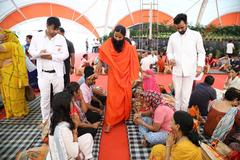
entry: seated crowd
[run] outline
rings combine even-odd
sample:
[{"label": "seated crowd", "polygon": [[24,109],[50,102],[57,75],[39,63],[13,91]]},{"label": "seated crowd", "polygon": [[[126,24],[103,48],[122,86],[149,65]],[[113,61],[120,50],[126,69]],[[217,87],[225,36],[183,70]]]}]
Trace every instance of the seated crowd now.
[{"label": "seated crowd", "polygon": [[[154,51],[141,51],[143,52],[138,52],[139,56],[138,56],[140,61],[141,67],[144,71],[150,69],[150,65],[152,65],[151,69],[152,68],[154,72],[169,74],[172,73],[172,68],[173,66],[169,64],[168,58],[165,51],[158,51],[160,52]],[[204,73],[209,73],[210,69],[212,69],[218,71],[228,72],[232,69],[236,69],[239,70],[240,68],[240,59],[239,55],[235,54],[233,54],[230,58],[229,54],[223,54],[222,57],[218,58],[215,58],[212,53],[210,53],[206,56],[205,61]]]},{"label": "seated crowd", "polygon": [[[192,92],[189,104],[189,113],[182,111],[176,111],[174,107],[175,103],[173,95],[169,94],[157,84],[156,78],[154,74],[157,70],[167,73],[171,73],[171,66],[167,62],[167,58],[165,54],[157,57],[157,53],[153,51],[144,54],[144,56],[141,60],[141,78],[133,87],[133,111],[135,112],[133,121],[138,127],[142,142],[143,147],[151,146],[152,148],[149,159],[151,160],[170,159],[194,159],[198,160],[202,159],[199,135],[199,127],[204,126],[204,135],[208,136],[212,142],[217,140],[223,142],[232,147],[233,150],[240,151],[240,145],[231,145],[234,138],[240,139],[240,113],[239,109],[240,95],[240,80],[238,76],[240,69],[239,58],[235,56],[231,59],[226,55],[215,62],[210,55],[206,58],[207,72],[210,67],[219,66],[219,70],[229,71],[228,76],[224,85],[224,94],[223,99],[218,99],[216,91],[212,86],[214,82],[214,77],[210,76],[206,76],[204,82],[196,85]],[[52,113],[51,117],[47,143],[49,147],[47,154],[48,159],[93,159],[92,153],[94,138],[101,123],[104,112],[104,106],[106,103],[106,93],[101,89],[95,85],[95,81],[98,77],[94,72],[93,65],[97,63],[88,61],[88,55],[86,54],[82,58],[81,72],[82,76],[79,82],[71,82],[65,87],[64,91],[58,93],[53,96],[51,108]],[[16,36],[10,32],[6,31],[8,35],[8,41],[0,45],[0,51],[3,52],[0,60],[11,59],[4,53],[10,50],[15,50],[17,55],[22,58],[17,65],[13,57],[13,62],[7,62],[19,66],[18,72],[20,72],[34,76],[33,82],[28,82],[27,76],[22,76],[15,71],[12,73],[17,76],[15,82],[10,84],[12,88],[9,92],[15,89],[16,93],[15,97],[19,98],[19,102],[13,105],[20,112],[15,115],[10,115],[8,111],[9,106],[6,106],[7,118],[14,116],[17,117],[26,116],[29,111],[26,102],[21,102],[24,97],[24,88],[28,83],[32,84],[32,87],[37,89],[35,68],[31,67],[35,62],[31,61],[31,57],[27,57],[27,63],[29,63],[28,73],[26,69],[25,58],[28,54],[24,54],[19,43]],[[2,76],[4,84],[7,83],[5,79],[9,75],[6,71],[6,75]],[[17,108],[19,103],[24,103],[23,108]],[[27,156],[20,153],[18,157]],[[7,68],[7,65],[3,64],[3,69]],[[20,79],[22,84],[16,83]]]},{"label": "seated crowd", "polygon": [[[152,147],[149,157],[150,160],[172,159],[202,159],[202,153],[200,145],[201,140],[198,134],[203,134],[213,142],[219,140],[232,147],[233,150],[240,151],[239,144],[232,145],[234,142],[232,137],[239,138],[240,118],[240,113],[237,108],[240,101],[239,79],[238,75],[239,71],[235,68],[231,69],[224,86],[224,99],[218,99],[216,91],[212,86],[215,80],[211,75],[206,76],[204,82],[196,84],[191,94],[188,113],[183,111],[176,111],[174,107],[175,103],[173,95],[168,93],[157,84],[152,65],[145,70],[142,70],[142,79],[139,79],[133,86],[133,99],[132,97],[134,117],[133,120],[134,124],[138,126],[140,136],[143,147]],[[53,116],[52,114],[48,143],[50,147],[50,151],[47,156],[57,157],[60,155],[69,159],[75,159],[78,157],[89,159],[93,157],[92,153],[94,140],[93,140],[101,123],[101,117],[103,114],[106,98],[106,94],[99,87],[95,86],[95,81],[98,77],[94,72],[94,68],[89,65],[84,67],[83,75],[78,82],[72,82],[66,87],[64,91],[55,95],[53,101]],[[199,133],[199,127],[203,127],[205,133]],[[54,110],[58,107],[58,113]]]}]

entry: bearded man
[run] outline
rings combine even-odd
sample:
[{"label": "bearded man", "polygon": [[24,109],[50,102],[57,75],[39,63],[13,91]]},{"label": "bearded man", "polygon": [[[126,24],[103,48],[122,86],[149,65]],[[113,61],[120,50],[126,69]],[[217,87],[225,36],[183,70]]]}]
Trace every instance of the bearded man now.
[{"label": "bearded man", "polygon": [[132,82],[138,78],[139,70],[139,63],[136,48],[130,44],[125,38],[126,32],[126,28],[121,25],[117,25],[113,32],[113,36],[106,40],[104,44],[99,48],[99,63],[96,70],[99,74],[102,67],[103,62],[107,64],[109,68],[108,73],[108,81],[107,100],[105,117],[105,121],[106,127],[104,130],[106,132],[110,132],[110,128],[115,125],[123,121],[128,119],[130,114],[131,108],[132,86]]},{"label": "bearded man", "polygon": [[171,35],[168,42],[167,51],[167,55],[170,63],[173,67],[172,77],[173,81],[174,88],[175,94],[175,109],[180,110],[187,111],[190,97],[193,85],[194,77],[198,77],[201,73],[205,64],[205,54],[206,54],[204,49],[202,37],[200,33],[196,31],[192,30],[188,28],[187,19],[187,15],[182,13],[177,15],[174,19],[174,25],[177,31]]}]

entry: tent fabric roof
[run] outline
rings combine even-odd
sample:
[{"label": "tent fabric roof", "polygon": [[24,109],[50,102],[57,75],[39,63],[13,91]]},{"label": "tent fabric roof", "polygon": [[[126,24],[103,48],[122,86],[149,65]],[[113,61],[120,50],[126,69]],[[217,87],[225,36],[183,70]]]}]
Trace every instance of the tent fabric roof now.
[{"label": "tent fabric roof", "polygon": [[[6,26],[6,23],[11,23],[12,25],[16,25],[22,21],[36,17],[43,16],[48,16],[55,15],[64,16],[68,15],[67,19],[73,20],[81,24],[90,30],[96,36],[101,36],[111,31],[117,23],[122,23],[129,26],[147,21],[149,12],[142,14],[141,10],[149,10],[151,6],[146,4],[153,3],[152,9],[158,11],[154,11],[153,18],[158,22],[164,23],[168,24],[178,13],[186,13],[188,16],[188,22],[192,25],[196,25],[198,15],[203,1],[208,1],[200,23],[202,25],[207,25],[212,22],[216,25],[218,24],[216,2],[215,0],[183,0],[179,1],[175,0],[0,0],[0,26]],[[225,21],[226,21],[227,25],[240,25],[240,0],[217,0],[219,13],[220,16],[230,17],[228,15],[234,14],[233,18],[231,22],[224,20],[222,22],[224,26]],[[49,6],[48,8],[39,7],[35,11],[36,4],[45,4]],[[60,6],[64,11],[69,10],[69,11],[56,14],[59,10],[55,9]],[[27,7],[35,9],[29,13],[29,8],[27,12],[22,9]],[[18,19],[16,17],[12,16],[14,14],[15,14],[22,18]],[[11,25],[7,27],[12,27]],[[11,18],[9,18],[11,14]]]}]

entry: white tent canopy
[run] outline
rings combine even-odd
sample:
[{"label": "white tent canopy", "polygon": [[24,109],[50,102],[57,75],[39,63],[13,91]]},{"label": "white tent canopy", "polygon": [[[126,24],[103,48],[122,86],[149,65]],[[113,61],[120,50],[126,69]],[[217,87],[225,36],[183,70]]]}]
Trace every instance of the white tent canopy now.
[{"label": "white tent canopy", "polygon": [[150,5],[142,5],[148,3],[158,4],[153,6],[153,9],[157,9],[162,12],[174,17],[179,13],[186,13],[188,16],[188,22],[192,25],[196,25],[198,15],[203,2],[204,1],[206,2],[206,6],[201,18],[200,25],[208,25],[212,21],[218,17],[216,4],[218,5],[219,15],[220,16],[227,14],[227,13],[238,12],[240,11],[240,0],[180,0],[182,1],[174,0],[0,0],[0,22],[15,10],[19,9],[20,13],[22,7],[32,5],[38,3],[52,3],[61,5],[72,9],[84,15],[95,28],[100,36],[109,33],[116,24],[124,17],[131,14],[132,12],[137,11],[143,9],[150,9]]}]

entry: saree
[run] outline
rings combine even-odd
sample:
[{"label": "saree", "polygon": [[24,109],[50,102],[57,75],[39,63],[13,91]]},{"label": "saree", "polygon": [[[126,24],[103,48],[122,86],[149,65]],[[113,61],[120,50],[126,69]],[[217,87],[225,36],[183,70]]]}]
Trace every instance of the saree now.
[{"label": "saree", "polygon": [[[177,143],[172,146],[170,159],[173,160],[202,160],[202,157],[201,148],[194,145],[191,141],[187,140],[183,140],[178,143]],[[166,147],[163,145],[155,145],[152,149],[150,155],[149,160],[164,160],[165,158]]]},{"label": "saree", "polygon": [[5,50],[5,52],[0,52],[0,87],[2,97],[5,109],[6,114],[6,118],[17,117],[22,117],[27,115],[29,111],[26,100],[25,99],[25,86],[28,86],[28,80],[26,64],[25,56],[22,47],[19,42],[15,34],[10,31],[6,30],[2,31],[0,31],[0,34],[4,34],[7,36],[6,37],[1,45],[2,45]]},{"label": "saree", "polygon": [[157,84],[155,75],[153,71],[151,70],[146,70],[145,72],[144,70],[144,74],[145,76],[143,78],[143,87],[144,91],[152,90],[155,91],[160,92],[159,86]]},{"label": "saree", "polygon": [[227,136],[231,130],[233,126],[235,121],[235,117],[238,111],[238,108],[236,107],[232,107],[222,118],[219,122],[214,130],[213,134],[211,138],[213,140],[215,140],[224,141]]}]

